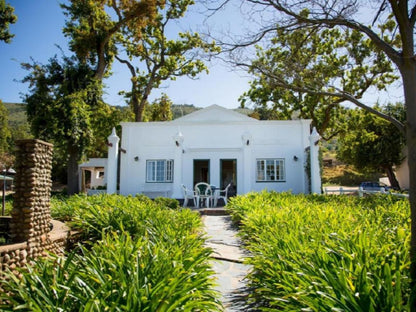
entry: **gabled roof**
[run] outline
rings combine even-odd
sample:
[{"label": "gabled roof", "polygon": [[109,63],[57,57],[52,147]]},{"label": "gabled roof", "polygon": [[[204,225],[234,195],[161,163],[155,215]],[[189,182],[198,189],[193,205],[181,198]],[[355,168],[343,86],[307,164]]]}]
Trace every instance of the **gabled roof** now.
[{"label": "gabled roof", "polygon": [[186,122],[184,123],[192,122],[196,122],[200,123],[201,122],[205,123],[207,122],[211,123],[236,122],[246,122],[248,121],[253,122],[258,122],[258,120],[247,116],[226,108],[216,105],[212,105],[202,109],[189,114],[177,119],[173,120],[172,123],[179,123]]}]

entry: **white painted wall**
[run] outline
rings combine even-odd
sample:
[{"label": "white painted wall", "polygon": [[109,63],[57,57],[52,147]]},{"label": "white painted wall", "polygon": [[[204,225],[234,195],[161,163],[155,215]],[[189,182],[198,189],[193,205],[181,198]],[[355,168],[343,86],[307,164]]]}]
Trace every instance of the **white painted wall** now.
[{"label": "white painted wall", "polygon": [[[126,150],[126,153],[120,153],[121,160],[120,177],[120,193],[125,195],[153,191],[165,192],[169,196],[175,198],[182,198],[180,186],[183,182],[188,188],[193,188],[193,159],[210,159],[210,184],[220,186],[220,159],[237,159],[237,193],[242,194],[252,191],[260,191],[264,189],[279,191],[286,191],[290,190],[295,193],[303,193],[308,191],[304,166],[306,161],[304,149],[308,146],[310,120],[280,121],[259,121],[214,105],[181,118],[170,122],[130,123],[122,123],[122,135],[121,148]],[[285,158],[286,182],[256,182],[256,162],[257,158]],[[146,161],[152,159],[174,159],[174,183],[146,183]],[[184,141],[179,143],[179,148],[175,142],[180,132]],[[295,155],[299,160],[294,160]],[[134,157],[139,157],[137,162]]]}]

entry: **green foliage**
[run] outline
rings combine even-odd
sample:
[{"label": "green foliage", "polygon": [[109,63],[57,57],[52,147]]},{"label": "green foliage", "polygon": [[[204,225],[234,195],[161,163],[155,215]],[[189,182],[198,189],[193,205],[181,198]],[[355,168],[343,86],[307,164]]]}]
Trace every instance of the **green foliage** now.
[{"label": "green foliage", "polygon": [[407,200],[386,196],[375,196],[364,198],[341,196],[295,195],[263,192],[259,194],[253,193],[231,199],[227,206],[234,220],[240,223],[241,235],[251,255],[246,261],[254,267],[248,277],[250,290],[249,300],[257,310],[266,311],[403,311],[408,309],[409,289],[409,269],[410,261],[407,249],[410,241],[409,204]]},{"label": "green foliage", "polygon": [[169,121],[173,119],[172,108],[172,102],[166,94],[162,94],[161,98],[156,99],[151,105],[147,106],[145,112],[144,121]]},{"label": "green foliage", "polygon": [[142,28],[148,24],[153,22],[156,16],[157,8],[164,8],[164,1],[155,0],[141,1],[120,0],[114,1],[106,0],[94,1],[72,0],[70,5],[63,4],[61,5],[67,18],[65,26],[63,30],[65,35],[71,39],[70,44],[71,49],[84,64],[88,62],[91,66],[95,66],[95,78],[101,81],[109,72],[114,56],[117,54],[116,40],[121,38],[122,32],[126,32],[133,38],[140,38],[142,35]]},{"label": "green foliage", "polygon": [[289,119],[300,118],[313,120],[313,125],[323,137],[330,138],[339,131],[339,121],[342,117],[344,110],[339,104],[347,99],[343,97],[329,95],[333,93],[341,94],[343,92],[351,96],[359,98],[372,86],[381,91],[398,78],[393,74],[393,69],[391,63],[383,53],[375,48],[371,41],[357,31],[343,30],[337,27],[322,30],[313,27],[305,29],[285,30],[279,28],[271,42],[271,48],[265,49],[258,46],[256,58],[250,66],[250,71],[256,78],[251,84],[250,88],[240,99],[243,107],[248,100],[256,105],[256,111],[261,119]]},{"label": "green foliage", "polygon": [[165,207],[172,209],[179,209],[180,207],[179,201],[175,199],[171,198],[162,197],[158,197],[154,199],[154,201],[155,203],[160,206]]},{"label": "green foliage", "polygon": [[[404,157],[402,153],[405,143],[405,137],[394,125],[374,115],[360,109],[348,110],[348,117],[343,134],[338,138],[338,149],[337,158],[360,169],[384,170],[386,167],[390,168],[395,165],[400,165]],[[402,122],[406,121],[405,107],[399,103],[395,105],[390,104],[385,107],[376,106],[375,109],[380,110]]]},{"label": "green foliage", "polygon": [[132,75],[132,86],[130,92],[125,93],[134,112],[136,121],[143,121],[143,115],[149,96],[153,89],[160,87],[163,81],[170,80],[176,80],[177,77],[186,76],[194,78],[203,71],[208,72],[208,70],[201,58],[200,53],[218,52],[219,48],[214,42],[208,43],[204,41],[198,33],[188,32],[179,32],[172,35],[172,31],[169,29],[176,21],[184,16],[189,6],[194,4],[194,0],[167,0],[164,9],[159,9],[153,22],[141,28],[141,37],[132,37],[128,30],[124,30],[124,36],[120,38],[120,42],[126,50],[129,60],[125,59],[117,58],[121,63],[125,63]]},{"label": "green foliage", "polygon": [[11,133],[8,124],[8,112],[5,106],[1,100],[0,101],[0,154],[4,153],[9,151],[9,140],[11,136]]},{"label": "green foliage", "polygon": [[119,123],[121,115],[117,109],[110,107],[102,101],[102,84],[94,78],[94,70],[87,64],[81,62],[75,57],[64,57],[60,61],[55,55],[45,66],[35,62],[21,65],[31,72],[24,78],[23,82],[29,82],[30,89],[24,100],[27,104],[27,116],[31,126],[32,132],[36,137],[53,143],[55,152],[54,159],[54,173],[56,173],[56,165],[67,168],[68,178],[68,189],[71,194],[77,190],[78,175],[77,163],[86,152],[93,150],[93,156],[101,156],[105,152],[106,146],[103,142],[108,135],[111,128]]},{"label": "green foliage", "polygon": [[90,240],[89,244],[78,248],[65,257],[51,257],[36,261],[35,265],[22,271],[23,278],[20,280],[11,275],[9,280],[2,279],[0,285],[5,291],[1,297],[1,311],[11,311],[18,308],[24,311],[214,311],[220,310],[217,294],[213,289],[212,269],[209,263],[211,250],[203,246],[205,240],[201,233],[201,221],[198,214],[189,210],[172,210],[156,203],[144,196],[126,197],[115,195],[77,196],[57,199],[52,205],[54,210],[63,210],[62,215],[69,215],[70,209],[74,215],[72,224]]},{"label": "green foliage", "polygon": [[0,41],[4,41],[6,43],[10,43],[12,38],[15,36],[9,32],[9,24],[13,24],[17,21],[17,17],[14,13],[14,9],[10,4],[6,4],[5,0],[0,0]]},{"label": "green foliage", "polygon": [[22,139],[27,139],[32,137],[30,130],[30,126],[27,120],[26,105],[17,103],[4,103],[5,106],[8,112],[8,125],[11,132],[11,139],[9,145],[11,149],[14,147],[14,141]]}]

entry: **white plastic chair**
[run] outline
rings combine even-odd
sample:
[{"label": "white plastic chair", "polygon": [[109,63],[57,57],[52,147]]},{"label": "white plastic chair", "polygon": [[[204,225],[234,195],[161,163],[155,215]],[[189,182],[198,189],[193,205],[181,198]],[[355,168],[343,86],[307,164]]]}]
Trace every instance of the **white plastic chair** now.
[{"label": "white plastic chair", "polygon": [[199,198],[195,191],[189,190],[191,189],[186,188],[186,186],[182,184],[182,186],[181,184],[184,200],[183,206],[186,207],[189,199],[193,200],[195,207],[199,208]]},{"label": "white plastic chair", "polygon": [[230,182],[225,188],[224,190],[220,190],[216,191],[216,192],[214,200],[214,205],[216,208],[218,201],[218,199],[223,199],[223,200],[226,206],[227,205],[228,189],[230,188],[231,184]]},{"label": "white plastic chair", "polygon": [[200,182],[195,185],[195,192],[198,197],[198,201],[201,201],[201,207],[203,204],[203,202],[205,199],[207,208],[211,207],[210,206],[210,202],[211,202],[213,198],[213,194],[212,189],[210,185],[204,182]]}]

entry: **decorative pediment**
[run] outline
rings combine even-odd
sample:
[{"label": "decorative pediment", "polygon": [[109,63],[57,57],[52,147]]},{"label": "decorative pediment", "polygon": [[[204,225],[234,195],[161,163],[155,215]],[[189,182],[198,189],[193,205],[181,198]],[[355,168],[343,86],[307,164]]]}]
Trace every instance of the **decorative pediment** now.
[{"label": "decorative pediment", "polygon": [[257,122],[257,120],[229,109],[216,105],[213,105],[184,116],[171,122],[178,123],[186,123],[190,122],[207,123],[213,123],[236,122]]}]

